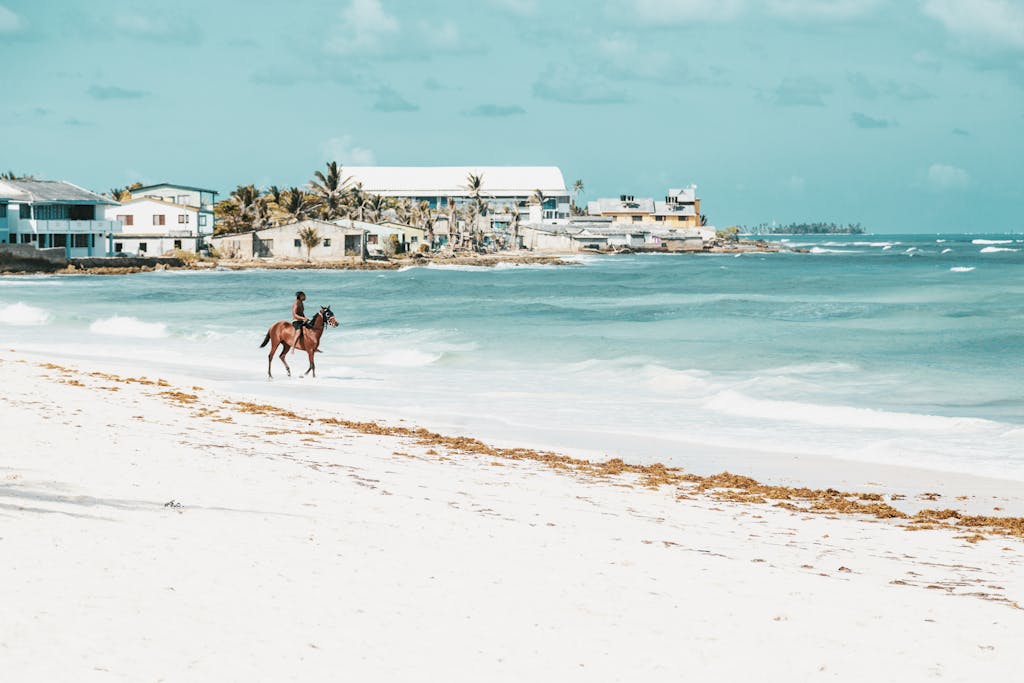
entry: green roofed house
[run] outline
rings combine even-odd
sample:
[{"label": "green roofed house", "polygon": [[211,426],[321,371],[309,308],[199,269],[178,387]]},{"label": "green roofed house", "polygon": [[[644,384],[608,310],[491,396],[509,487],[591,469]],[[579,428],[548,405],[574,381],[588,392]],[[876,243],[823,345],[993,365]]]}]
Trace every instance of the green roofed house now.
[{"label": "green roofed house", "polygon": [[117,222],[105,219],[104,210],[106,206],[117,205],[115,201],[65,181],[50,181],[29,179],[0,180],[0,243],[35,245],[39,249],[63,247],[67,258],[105,255],[105,238],[117,228]]}]

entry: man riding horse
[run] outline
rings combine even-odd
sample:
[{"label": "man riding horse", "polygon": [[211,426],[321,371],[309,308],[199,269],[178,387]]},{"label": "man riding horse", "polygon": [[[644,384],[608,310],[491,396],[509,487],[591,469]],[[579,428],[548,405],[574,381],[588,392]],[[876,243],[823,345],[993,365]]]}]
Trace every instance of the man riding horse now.
[{"label": "man riding horse", "polygon": [[321,338],[326,327],[338,327],[338,322],[329,306],[323,306],[311,319],[305,316],[304,309],[305,293],[299,290],[292,308],[292,322],[280,321],[270,327],[260,348],[271,344],[271,348],[268,357],[268,376],[272,376],[271,371],[271,363],[278,346],[282,347],[279,357],[290,377],[290,370],[285,357],[291,349],[298,349],[306,351],[309,361],[309,367],[305,374],[316,376],[314,354],[318,352]]}]

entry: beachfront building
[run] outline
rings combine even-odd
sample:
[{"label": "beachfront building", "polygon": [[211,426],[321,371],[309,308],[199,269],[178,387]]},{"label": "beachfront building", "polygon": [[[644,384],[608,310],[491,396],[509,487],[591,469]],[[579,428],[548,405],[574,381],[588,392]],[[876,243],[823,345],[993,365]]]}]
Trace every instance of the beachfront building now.
[{"label": "beachfront building", "polygon": [[443,212],[453,205],[460,210],[465,209],[473,200],[473,193],[468,186],[468,176],[479,175],[482,181],[481,196],[488,204],[492,216],[514,206],[523,209],[524,217],[532,197],[539,191],[543,198],[536,217],[541,222],[553,222],[570,217],[570,193],[566,186],[561,170],[557,167],[497,166],[453,166],[391,167],[345,167],[345,172],[354,185],[361,186],[362,191],[400,200],[409,200],[415,205],[425,201],[431,209]]},{"label": "beachfront building", "polygon": [[118,205],[106,208],[106,218],[116,223],[116,230],[109,236],[108,255],[145,256],[160,256],[170,251],[198,252],[202,248],[204,239],[212,233],[212,212],[203,211],[199,207],[147,197],[137,197]]},{"label": "beachfront building", "polygon": [[340,219],[332,222],[336,225],[351,229],[362,230],[366,235],[367,252],[371,254],[380,253],[388,256],[398,253],[414,252],[419,250],[421,244],[426,244],[426,233],[424,229],[411,226],[395,221],[383,221],[377,224],[350,219]]},{"label": "beachfront building", "polygon": [[0,180],[0,243],[33,245],[39,249],[63,247],[67,258],[105,255],[107,237],[118,225],[105,217],[105,207],[117,204],[112,200],[65,181],[24,180]]},{"label": "beachfront building", "polygon": [[307,253],[311,261],[335,261],[347,258],[362,258],[366,248],[366,230],[358,225],[345,226],[317,220],[307,220],[250,232],[222,234],[211,238],[209,242],[219,256],[226,259],[306,260],[307,249],[302,240],[302,232],[309,228],[315,229],[321,241]]},{"label": "beachfront building", "polygon": [[645,224],[654,224],[659,227],[684,228],[699,228],[701,223],[700,212],[700,201],[696,194],[696,186],[691,184],[688,188],[669,189],[664,201],[647,198],[637,198],[632,195],[621,195],[618,199],[604,198],[588,202],[588,216],[610,217],[614,223]]}]

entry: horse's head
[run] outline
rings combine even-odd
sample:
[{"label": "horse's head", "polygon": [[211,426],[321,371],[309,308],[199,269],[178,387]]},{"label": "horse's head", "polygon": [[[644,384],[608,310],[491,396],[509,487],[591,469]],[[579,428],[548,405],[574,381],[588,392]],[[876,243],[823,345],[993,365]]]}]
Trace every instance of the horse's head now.
[{"label": "horse's head", "polygon": [[339,324],[335,316],[331,310],[330,306],[321,307],[320,312],[323,317],[326,324],[332,327],[337,327]]}]

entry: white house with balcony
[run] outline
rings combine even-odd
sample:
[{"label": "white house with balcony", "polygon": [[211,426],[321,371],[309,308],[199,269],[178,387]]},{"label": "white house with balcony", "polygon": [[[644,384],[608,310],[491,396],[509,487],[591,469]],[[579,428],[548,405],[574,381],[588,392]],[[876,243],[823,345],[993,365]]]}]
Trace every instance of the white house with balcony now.
[{"label": "white house with balcony", "polygon": [[201,249],[206,238],[212,234],[213,228],[212,212],[205,211],[198,207],[143,196],[132,199],[119,205],[108,207],[105,216],[117,226],[109,238],[108,251],[110,255],[141,256],[160,256],[170,251],[179,250],[195,253]]},{"label": "white house with balcony", "polygon": [[105,208],[117,204],[112,200],[65,181],[24,180],[0,180],[0,243],[30,244],[40,248],[63,247],[68,258],[105,255],[106,251],[105,242],[109,234],[117,228],[117,223],[105,217]]}]

